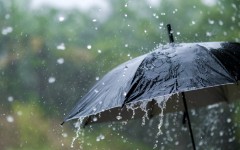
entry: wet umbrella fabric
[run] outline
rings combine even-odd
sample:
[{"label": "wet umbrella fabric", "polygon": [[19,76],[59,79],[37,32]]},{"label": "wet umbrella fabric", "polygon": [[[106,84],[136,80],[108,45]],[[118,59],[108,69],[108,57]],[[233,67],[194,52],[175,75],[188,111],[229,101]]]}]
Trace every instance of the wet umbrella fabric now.
[{"label": "wet umbrella fabric", "polygon": [[[168,99],[165,112],[184,110],[183,104],[179,103],[176,105],[177,99],[183,99],[176,93],[184,92],[189,108],[199,107],[223,101],[230,101],[235,98],[234,90],[239,93],[237,85],[233,85],[240,79],[240,43],[214,42],[207,42],[205,43],[193,43],[171,44],[160,47],[154,51],[131,60],[118,66],[103,77],[78,103],[70,113],[64,120],[64,122],[74,119],[85,118],[84,125],[96,122],[100,122],[132,119],[133,113],[136,117],[142,117],[147,113],[149,117],[159,113],[162,111],[159,107],[161,103]],[[128,108],[129,104],[133,104],[141,107],[134,110]]]}]

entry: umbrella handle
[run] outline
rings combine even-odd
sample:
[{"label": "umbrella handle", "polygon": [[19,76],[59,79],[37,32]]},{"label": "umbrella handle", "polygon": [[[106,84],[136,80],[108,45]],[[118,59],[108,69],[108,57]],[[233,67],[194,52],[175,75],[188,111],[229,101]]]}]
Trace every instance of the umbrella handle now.
[{"label": "umbrella handle", "polygon": [[189,116],[188,109],[186,101],[185,94],[184,92],[180,93],[182,94],[183,101],[185,110],[185,114],[187,118],[188,122],[187,120],[188,123],[190,134],[192,142],[193,150],[197,150],[196,149],[194,138],[192,129],[191,124],[190,117]]},{"label": "umbrella handle", "polygon": [[169,38],[170,43],[174,43],[173,32],[170,24],[167,24],[167,27]]}]

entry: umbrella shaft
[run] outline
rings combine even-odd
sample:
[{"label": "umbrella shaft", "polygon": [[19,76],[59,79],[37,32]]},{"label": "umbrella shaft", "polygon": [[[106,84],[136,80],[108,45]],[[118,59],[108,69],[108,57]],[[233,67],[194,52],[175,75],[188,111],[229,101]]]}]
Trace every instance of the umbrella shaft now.
[{"label": "umbrella shaft", "polygon": [[193,150],[196,150],[195,141],[194,140],[193,133],[191,125],[190,117],[189,116],[187,104],[185,96],[185,94],[186,93],[182,92],[182,96],[185,110],[187,119],[188,121],[187,120],[188,124],[190,133],[193,147]]}]

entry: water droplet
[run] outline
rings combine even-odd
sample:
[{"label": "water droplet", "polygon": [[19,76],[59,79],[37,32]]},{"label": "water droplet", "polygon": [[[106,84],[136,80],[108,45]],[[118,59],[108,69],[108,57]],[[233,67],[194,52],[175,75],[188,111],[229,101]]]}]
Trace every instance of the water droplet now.
[{"label": "water droplet", "polygon": [[59,64],[63,64],[64,62],[64,58],[60,58],[58,59],[57,60],[58,65]]},{"label": "water droplet", "polygon": [[223,33],[224,36],[227,36],[227,32],[225,30]]},{"label": "water droplet", "polygon": [[17,115],[20,116],[22,115],[22,111],[17,111]]},{"label": "water droplet", "polygon": [[93,120],[95,122],[98,120],[97,117],[94,117]]},{"label": "water droplet", "polygon": [[191,22],[193,26],[194,25],[197,23],[194,21]]},{"label": "water droplet", "polygon": [[6,35],[12,32],[13,30],[13,28],[9,26],[2,29],[2,35]]},{"label": "water droplet", "polygon": [[11,96],[9,96],[8,99],[9,102],[13,102],[14,98]]},{"label": "water droplet", "polygon": [[93,91],[96,93],[100,92],[96,89]]},{"label": "water droplet", "polygon": [[6,14],[5,17],[5,19],[9,19],[10,18],[10,14]]},{"label": "water droplet", "polygon": [[59,16],[58,20],[60,21],[58,22],[63,22],[65,19],[65,17],[61,16]]},{"label": "water droplet", "polygon": [[219,134],[221,136],[223,136],[224,132],[222,131],[220,131]]},{"label": "water droplet", "polygon": [[125,47],[128,47],[128,44],[125,44]]},{"label": "water droplet", "polygon": [[116,116],[117,121],[118,120],[121,120],[122,118],[122,116]]},{"label": "water droplet", "polygon": [[62,133],[62,135],[64,138],[68,137],[68,134],[66,133]]},{"label": "water droplet", "polygon": [[126,17],[129,15],[125,14],[123,15]]},{"label": "water droplet", "polygon": [[144,30],[144,33],[147,33],[147,30]]},{"label": "water droplet", "polygon": [[93,47],[91,45],[87,45],[87,49],[91,49]]},{"label": "water droplet", "polygon": [[219,25],[222,26],[223,25],[223,21],[221,20],[219,20]]},{"label": "water droplet", "polygon": [[65,44],[64,43],[60,43],[57,47],[58,50],[65,50]]},{"label": "water droplet", "polygon": [[53,77],[49,77],[48,81],[49,83],[53,83],[57,80]]},{"label": "water droplet", "polygon": [[100,135],[96,137],[96,141],[98,142],[105,139],[105,136],[101,134]]},{"label": "water droplet", "polygon": [[96,77],[97,82],[99,79],[99,77]]},{"label": "water droplet", "polygon": [[97,110],[96,107],[93,107],[93,111],[95,112]]},{"label": "water droplet", "polygon": [[6,117],[7,122],[11,123],[15,121],[14,120],[13,116],[9,115]]},{"label": "water droplet", "polygon": [[94,22],[97,22],[97,20],[95,19],[91,20]]},{"label": "water droplet", "polygon": [[167,15],[165,13],[161,13],[162,16]]},{"label": "water droplet", "polygon": [[210,24],[214,24],[214,20],[208,19],[208,23]]},{"label": "water droplet", "polygon": [[228,118],[227,121],[227,123],[230,123],[231,122],[231,118]]},{"label": "water droplet", "polygon": [[206,32],[206,36],[210,37],[211,35],[212,37],[212,33],[210,32]]},{"label": "water droplet", "polygon": [[128,4],[127,3],[123,6],[128,7]]},{"label": "water droplet", "polygon": [[178,36],[179,34],[180,36],[180,32],[176,32]]},{"label": "water droplet", "polygon": [[98,53],[102,53],[102,51],[100,50],[98,50]]},{"label": "water droplet", "polygon": [[125,96],[128,94],[125,92],[122,94]]}]

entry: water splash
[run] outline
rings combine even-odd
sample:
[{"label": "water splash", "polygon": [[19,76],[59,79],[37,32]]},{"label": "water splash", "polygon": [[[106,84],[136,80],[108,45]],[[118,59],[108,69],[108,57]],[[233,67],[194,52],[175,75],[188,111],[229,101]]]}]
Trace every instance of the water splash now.
[{"label": "water splash", "polygon": [[145,125],[146,121],[146,119],[149,119],[148,108],[147,107],[148,101],[145,101],[141,103],[140,107],[143,112],[145,112],[143,117],[142,118],[142,126]]},{"label": "water splash", "polygon": [[75,137],[73,137],[71,144],[71,148],[75,147],[74,146],[74,142],[79,138],[80,135],[80,142],[81,140],[80,148],[81,150],[82,145],[81,144],[85,143],[84,142],[84,138],[83,140],[84,134],[84,130],[82,130],[82,126],[83,120],[86,118],[82,117],[81,119],[81,116],[75,124],[75,128],[77,128],[76,134]]},{"label": "water splash", "polygon": [[135,115],[135,110],[138,109],[138,108],[135,103],[130,103],[126,105],[127,111],[132,110],[133,112],[131,119],[134,119]]},{"label": "water splash", "polygon": [[167,100],[172,96],[170,95],[166,95],[168,96],[165,96],[157,98],[156,99],[158,106],[161,110],[160,114],[159,115],[160,119],[159,117],[158,131],[159,130],[157,134],[157,137],[162,134],[161,127],[163,125],[163,121],[164,113],[163,114],[165,107],[166,109],[166,104]]}]

